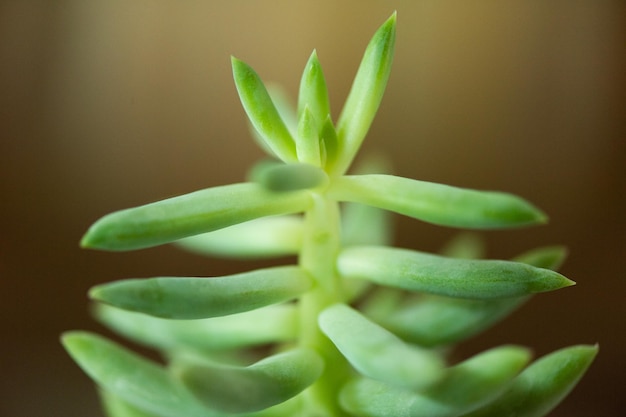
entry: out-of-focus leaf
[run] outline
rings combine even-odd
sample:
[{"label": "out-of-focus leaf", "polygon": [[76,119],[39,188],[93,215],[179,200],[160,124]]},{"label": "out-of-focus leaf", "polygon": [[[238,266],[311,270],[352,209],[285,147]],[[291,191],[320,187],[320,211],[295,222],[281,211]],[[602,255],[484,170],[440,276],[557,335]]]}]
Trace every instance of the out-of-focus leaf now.
[{"label": "out-of-focus leaf", "polygon": [[175,245],[183,249],[200,255],[233,258],[238,259],[253,259],[285,256],[298,254],[302,243],[302,219],[297,216],[273,216],[256,219],[211,232],[193,236],[176,241]]},{"label": "out-of-focus leaf", "polygon": [[472,300],[425,295],[411,304],[399,307],[390,314],[371,318],[406,341],[428,347],[433,347],[455,343],[477,334],[500,320],[522,304],[527,297],[518,297],[483,300]]},{"label": "out-of-focus leaf", "polygon": [[294,163],[288,164],[269,162],[265,162],[256,165],[250,173],[250,180],[258,183],[268,190],[277,193],[282,193],[314,188],[325,185],[328,181],[326,173],[320,168],[309,164],[299,163]]},{"label": "out-of-focus leaf", "polygon": [[324,121],[321,128],[319,137],[320,141],[320,159],[322,164],[328,172],[328,167],[332,167],[337,159],[339,151],[339,142],[338,137],[330,115],[328,115]]},{"label": "out-of-focus leaf", "polygon": [[85,332],[76,331],[63,334],[62,340],[63,345],[72,357],[86,373],[104,389],[123,400],[142,410],[160,417],[222,417],[222,413],[214,412],[201,404],[184,386],[165,369],[133,353],[118,345],[99,336]]},{"label": "out-of-focus leaf", "polygon": [[597,346],[578,345],[562,349],[545,356],[534,362],[517,377],[510,388],[501,396],[493,402],[473,412],[463,415],[463,417],[541,417],[546,415],[561,402],[564,397],[572,390],[583,375],[595,357],[598,350]]},{"label": "out-of-focus leaf", "polygon": [[263,83],[255,71],[244,62],[232,57],[233,76],[241,102],[250,121],[270,150],[280,159],[286,162],[297,162],[295,143],[285,123],[281,117]]},{"label": "out-of-focus leaf", "polygon": [[177,350],[184,349],[201,352],[249,347],[272,343],[293,341],[297,333],[297,313],[293,305],[276,305],[234,315],[200,320],[175,320],[163,319],[131,312],[100,304],[95,307],[94,314],[98,320],[116,332],[140,344],[164,350]]},{"label": "out-of-focus leaf", "polygon": [[159,414],[150,413],[134,406],[108,391],[104,390],[100,390],[100,397],[103,404],[104,411],[108,417],[159,417]]},{"label": "out-of-focus leaf", "polygon": [[330,339],[351,364],[362,374],[370,378],[385,382],[393,386],[404,388],[419,389],[434,383],[442,376],[443,365],[440,357],[431,351],[424,350],[407,345],[391,333],[370,321],[358,312],[343,304],[336,304],[324,310],[319,317],[319,325],[322,330]]},{"label": "out-of-focus leaf", "polygon": [[553,270],[558,270],[561,266],[567,256],[568,251],[566,247],[557,245],[552,246],[540,247],[525,252],[513,258],[513,261],[524,263],[535,267]]},{"label": "out-of-focus leaf", "polygon": [[302,268],[295,266],[284,266],[256,270],[230,276],[207,278],[183,277],[164,277],[144,279],[130,279],[99,285],[91,289],[90,294],[91,298],[120,308],[163,318],[178,319],[200,319],[227,315],[251,310],[292,299],[305,292],[313,286],[313,280]]},{"label": "out-of-focus leaf", "polygon": [[346,171],[360,147],[368,131],[377,111],[383,96],[389,76],[394,53],[396,26],[396,14],[394,13],[377,31],[369,42],[356,75],[352,86],[337,123],[337,131],[340,149],[337,160],[333,165],[331,171],[338,174],[342,174]]},{"label": "out-of-focus leaf", "polygon": [[478,229],[510,228],[545,223],[547,219],[545,214],[521,198],[507,193],[488,191],[480,191],[421,181],[390,175],[371,174],[367,175],[344,176],[334,180],[328,191],[330,197],[338,200],[365,204],[392,211],[430,223],[445,226]]},{"label": "out-of-focus leaf", "polygon": [[474,409],[496,398],[508,387],[508,383],[517,375],[530,359],[530,353],[525,349],[512,346],[503,346],[482,353],[446,370],[442,379],[434,385],[421,392],[414,392],[397,389],[383,383],[363,378],[352,381],[341,391],[340,400],[344,408],[358,416],[369,417],[454,417]]},{"label": "out-of-focus leaf", "polygon": [[82,239],[81,246],[89,248],[118,251],[146,248],[172,242],[193,235],[208,232],[257,218],[274,215],[296,213],[304,210],[310,206],[311,198],[308,192],[274,193],[268,191],[258,184],[242,183],[211,188],[137,207],[118,211],[105,216],[93,224]]},{"label": "out-of-focus leaf", "polygon": [[459,234],[446,244],[444,248],[439,253],[443,256],[464,259],[478,259],[483,258],[486,251],[485,243],[477,234],[465,232]]},{"label": "out-of-focus leaf", "polygon": [[493,260],[476,260],[454,259],[410,250],[375,246],[348,247],[338,256],[338,270],[343,276],[368,280],[383,285],[453,297],[481,299],[512,297],[553,290],[575,284],[556,272],[517,262]]},{"label": "out-of-focus leaf", "polygon": [[195,395],[199,400],[203,401],[206,405],[224,412],[237,413],[258,411],[283,402],[293,397],[310,385],[321,375],[324,365],[322,358],[312,349],[300,348],[284,352],[267,358],[247,367],[240,367],[217,364],[213,366],[203,365],[193,365],[186,367],[181,367],[178,372],[183,382]]}]

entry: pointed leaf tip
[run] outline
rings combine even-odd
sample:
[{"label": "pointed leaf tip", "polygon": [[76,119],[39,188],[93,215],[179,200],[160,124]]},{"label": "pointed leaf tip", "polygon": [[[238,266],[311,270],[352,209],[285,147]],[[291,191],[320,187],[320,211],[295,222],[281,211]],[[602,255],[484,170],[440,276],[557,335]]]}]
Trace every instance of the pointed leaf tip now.
[{"label": "pointed leaf tip", "polygon": [[513,297],[554,290],[573,285],[573,282],[557,272],[517,262],[494,260],[470,260],[449,258],[411,250],[376,246],[355,246],[343,250],[338,259],[338,270],[343,276],[371,281],[383,285],[414,291],[425,292],[452,297],[480,299]]},{"label": "pointed leaf tip", "polygon": [[340,147],[340,152],[336,162],[332,168],[335,173],[343,173],[347,170],[359,149],[372,123],[381,102],[390,75],[394,52],[395,40],[396,14],[394,13],[376,32],[367,46],[350,91],[340,115],[337,124],[337,131]]}]

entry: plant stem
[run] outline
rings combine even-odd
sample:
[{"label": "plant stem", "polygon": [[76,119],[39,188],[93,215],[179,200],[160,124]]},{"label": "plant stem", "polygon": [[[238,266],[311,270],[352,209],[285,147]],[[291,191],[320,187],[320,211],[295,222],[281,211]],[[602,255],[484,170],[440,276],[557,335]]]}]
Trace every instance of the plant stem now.
[{"label": "plant stem", "polygon": [[331,305],[345,300],[341,283],[335,269],[336,260],[340,247],[340,219],[338,203],[330,200],[321,194],[314,194],[314,206],[305,213],[303,244],[298,263],[314,277],[316,287],[300,299],[300,344],[314,349],[324,357],[326,365],[324,372],[317,382],[305,392],[305,409],[310,411],[310,415],[339,416],[345,415],[337,403],[337,392],[350,372],[350,366],[333,344],[320,330],[317,323],[317,318],[322,310]]}]

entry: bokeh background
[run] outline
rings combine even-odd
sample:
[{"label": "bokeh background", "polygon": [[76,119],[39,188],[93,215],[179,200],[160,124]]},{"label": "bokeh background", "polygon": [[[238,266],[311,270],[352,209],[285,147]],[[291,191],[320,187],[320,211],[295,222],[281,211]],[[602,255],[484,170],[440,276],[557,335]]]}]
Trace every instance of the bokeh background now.
[{"label": "bokeh background", "polygon": [[[609,417],[626,415],[625,257],[626,253],[626,130],[624,114],[626,61],[625,2],[602,0],[555,1],[341,0],[295,1],[43,0],[1,1],[0,6],[0,411],[1,417],[101,417],[93,384],[64,353],[58,341],[59,333],[73,328],[105,332],[89,318],[86,292],[91,285],[120,278],[162,275],[217,275],[251,269],[252,263],[228,263],[198,258],[168,247],[125,253],[103,253],[79,250],[77,242],[91,222],[108,212],[219,184],[243,181],[248,166],[262,156],[250,139],[231,78],[229,56],[233,54],[251,64],[265,80],[280,82],[295,97],[301,71],[311,51],[316,47],[328,81],[335,118],[341,108],[364,47],[376,28],[396,9],[398,13],[397,55],[385,99],[363,149],[389,155],[398,175],[474,188],[505,190],[529,199],[551,215],[550,225],[530,229],[483,233],[490,257],[507,258],[536,246],[560,243],[570,247],[570,258],[561,271],[579,285],[535,298],[505,322],[460,348],[461,357],[503,342],[533,346],[537,356],[576,343],[600,343],[600,355],[576,390],[551,416]],[[431,251],[440,249],[457,232],[398,217],[397,245]]]}]

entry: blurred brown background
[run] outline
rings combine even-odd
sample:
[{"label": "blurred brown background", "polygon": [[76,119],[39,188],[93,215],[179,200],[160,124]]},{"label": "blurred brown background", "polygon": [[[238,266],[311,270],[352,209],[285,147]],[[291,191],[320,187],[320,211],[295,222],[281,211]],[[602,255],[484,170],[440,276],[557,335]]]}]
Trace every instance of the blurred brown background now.
[{"label": "blurred brown background", "polygon": [[[551,215],[550,225],[524,230],[485,233],[490,257],[507,258],[535,246],[562,243],[570,248],[570,257],[562,272],[579,283],[576,287],[538,296],[504,323],[461,348],[461,355],[506,342],[533,346],[538,356],[570,344],[600,342],[600,355],[581,384],[551,416],[609,417],[626,415],[625,304],[626,207],[625,44],[625,2],[602,0],[572,1],[330,1],[219,1],[77,0],[5,1],[0,2],[0,411],[2,417],[101,416],[93,386],[59,346],[58,335],[68,329],[103,330],[88,317],[86,292],[91,285],[115,279],[159,275],[215,275],[247,269],[252,265],[202,259],[165,247],[129,253],[102,253],[78,250],[77,240],[94,220],[109,212],[214,185],[242,181],[249,164],[262,156],[250,139],[231,79],[229,55],[233,54],[251,64],[265,80],[282,82],[295,97],[301,71],[312,49],[316,48],[326,73],[335,115],[339,112],[366,43],[375,30],[395,9],[399,12],[396,58],[387,93],[364,148],[383,151],[391,157],[399,175],[474,188],[505,190],[524,196]],[[437,251],[455,232],[399,218],[398,246]]]}]

